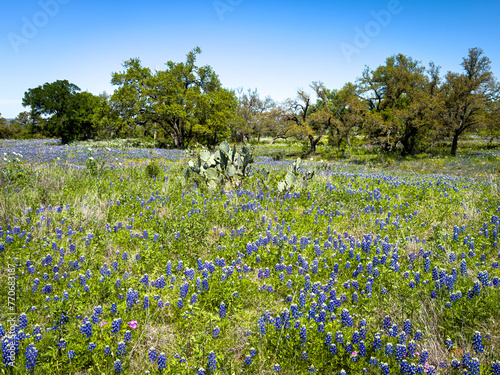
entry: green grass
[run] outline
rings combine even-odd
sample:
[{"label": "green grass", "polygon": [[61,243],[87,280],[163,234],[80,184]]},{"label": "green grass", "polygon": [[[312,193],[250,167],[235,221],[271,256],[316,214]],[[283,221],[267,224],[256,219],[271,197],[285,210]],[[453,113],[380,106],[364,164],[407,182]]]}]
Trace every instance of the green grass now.
[{"label": "green grass", "polygon": [[[312,169],[317,173],[306,189],[278,193],[273,179],[267,189],[255,175],[225,194],[183,181],[184,160],[177,161],[151,149],[154,164],[127,143],[108,145],[93,143],[70,145],[66,162],[11,161],[2,163],[0,207],[0,235],[1,321],[4,331],[10,330],[9,316],[19,321],[23,312],[28,319],[13,368],[0,367],[0,373],[27,373],[25,351],[31,342],[38,350],[34,373],[114,373],[115,361],[119,359],[124,373],[196,374],[201,367],[213,374],[272,374],[274,364],[279,362],[283,374],[307,374],[313,364],[317,372],[359,374],[365,367],[370,374],[382,373],[379,367],[369,364],[370,357],[389,364],[392,374],[400,374],[397,357],[384,355],[387,342],[397,347],[399,337],[392,337],[382,324],[387,315],[401,332],[405,321],[411,320],[411,335],[404,341],[408,345],[417,330],[422,332],[422,341],[416,341],[417,352],[428,351],[428,365],[447,364],[441,373],[460,374],[450,366],[466,352],[479,359],[482,374],[488,374],[494,361],[500,359],[500,290],[491,282],[500,276],[498,240],[494,235],[500,204],[497,151],[463,151],[460,158],[423,156],[402,159],[391,155],[351,153],[349,158],[327,162],[319,155],[305,162],[303,170]],[[299,144],[257,145],[255,154],[269,156],[283,152],[285,158],[300,155]],[[96,165],[86,159],[94,150],[107,147],[120,160],[96,158]],[[92,336],[87,338],[80,330],[87,317],[90,321],[97,305],[104,310],[92,326]],[[149,348],[165,353],[165,368],[160,371],[158,362],[148,362]],[[356,332],[365,336],[366,356],[362,357],[360,344],[348,346]],[[118,358],[117,347],[128,329],[132,339],[125,343],[126,354]],[[474,332],[481,332],[484,351],[475,353]],[[287,164],[265,160],[259,166],[278,170]],[[337,348],[334,356],[324,344],[329,331]],[[14,301],[8,299],[13,268],[16,280]],[[209,371],[208,352],[215,352],[217,370]],[[284,324],[285,310],[291,315],[295,305],[299,306],[299,315]],[[127,306],[129,290],[138,291],[138,302]],[[332,288],[340,306],[328,308]],[[375,351],[372,344],[379,332],[383,349]],[[353,319],[352,325],[341,322],[344,308]],[[457,275],[451,291],[445,283],[454,271]],[[114,319],[123,321],[117,334],[111,331]],[[489,286],[482,285],[479,276],[487,270]],[[437,289],[433,271],[445,278]],[[256,353],[250,365],[244,364],[253,347]],[[319,303],[321,288],[325,289],[325,307]],[[165,287],[152,286],[151,282],[165,279]],[[220,303],[225,302],[226,317],[220,317]],[[307,340],[301,340],[301,326],[306,326]],[[335,341],[336,332],[343,334],[344,344]],[[468,273],[461,273],[462,252]],[[407,357],[408,362],[417,365],[420,359]],[[217,338],[212,335],[216,325],[221,332]],[[445,344],[448,337],[454,342],[451,349]],[[61,339],[65,340],[66,348],[57,348]],[[481,285],[476,296],[473,292],[475,283]],[[144,308],[144,296],[149,297],[149,306]],[[70,349],[76,353],[72,360],[67,356]],[[111,312],[111,304],[116,303],[117,313]],[[137,321],[137,328],[128,327],[131,321]],[[320,323],[322,307],[327,315]],[[463,296],[452,302],[459,290]],[[41,338],[34,335],[39,325]],[[189,285],[185,298],[181,290]],[[61,325],[61,313],[68,317]],[[455,225],[460,232],[454,240]],[[107,345],[113,354],[104,354]],[[184,307],[177,307],[180,296]]]}]

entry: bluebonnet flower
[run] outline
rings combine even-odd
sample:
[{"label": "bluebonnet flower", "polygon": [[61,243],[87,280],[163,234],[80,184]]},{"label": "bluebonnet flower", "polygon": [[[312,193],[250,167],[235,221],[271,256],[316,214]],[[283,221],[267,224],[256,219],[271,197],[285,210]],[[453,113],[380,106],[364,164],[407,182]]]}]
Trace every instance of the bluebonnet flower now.
[{"label": "bluebonnet flower", "polygon": [[104,351],[103,349],[105,355],[110,355],[112,354],[111,347],[108,345],[106,345],[104,349]]},{"label": "bluebonnet flower", "polygon": [[67,355],[69,359],[73,359],[76,353],[74,352],[76,351],[70,350],[69,350]]},{"label": "bluebonnet flower", "polygon": [[89,344],[87,348],[87,350],[91,351],[95,349],[96,348],[96,344],[92,342],[90,343]]},{"label": "bluebonnet flower", "polygon": [[194,293],[193,295],[192,293],[191,300],[191,305],[195,305],[197,302],[197,298],[198,298],[196,293]]},{"label": "bluebonnet flower", "polygon": [[354,304],[358,302],[358,296],[357,292],[354,292],[352,296],[352,303]]},{"label": "bluebonnet flower", "polygon": [[190,283],[186,282],[180,286],[180,298],[184,299],[187,295],[189,290],[189,284]]},{"label": "bluebonnet flower", "polygon": [[491,365],[491,373],[494,375],[500,375],[500,361],[496,360],[498,361],[493,361]]},{"label": "bluebonnet flower", "polygon": [[221,302],[219,309],[219,314],[220,318],[225,318],[226,316],[226,306],[224,302]]},{"label": "bluebonnet flower", "polygon": [[116,359],[114,362],[114,371],[115,373],[119,373],[123,372],[122,365],[122,363],[120,359]]},{"label": "bluebonnet flower", "polygon": [[337,352],[337,346],[334,344],[332,344],[328,346],[328,350],[330,354],[335,355]]},{"label": "bluebonnet flower", "polygon": [[385,349],[385,355],[388,356],[392,356],[393,354],[393,345],[391,343],[387,343]]},{"label": "bluebonnet flower", "polygon": [[445,343],[448,348],[448,349],[452,349],[453,347],[453,341],[448,337],[445,342]]},{"label": "bluebonnet flower", "polygon": [[210,351],[208,355],[208,367],[210,371],[215,371],[217,367],[216,364],[216,356],[214,352],[215,351]]},{"label": "bluebonnet flower", "polygon": [[30,343],[26,348],[25,352],[26,362],[25,366],[28,371],[33,371],[37,363],[38,351],[34,344]]},{"label": "bluebonnet flower", "polygon": [[80,328],[79,332],[83,334],[88,338],[92,336],[92,325],[88,319],[86,318]]},{"label": "bluebonnet flower", "polygon": [[407,336],[405,332],[404,331],[402,332],[398,335],[398,343],[401,344],[405,344],[406,342]]},{"label": "bluebonnet flower", "polygon": [[257,353],[255,348],[253,347],[252,347],[249,352],[249,353],[252,358],[256,356]]},{"label": "bluebonnet flower", "polygon": [[477,357],[473,357],[470,362],[469,373],[471,375],[479,375],[480,373],[480,362],[478,358]]},{"label": "bluebonnet flower", "polygon": [[217,325],[215,328],[214,326],[213,333],[213,338],[218,338],[220,333],[220,329]]},{"label": "bluebonnet flower", "polygon": [[120,330],[122,324],[122,320],[121,318],[117,318],[113,320],[111,327],[111,332],[114,334],[118,333],[119,329]]},{"label": "bluebonnet flower", "polygon": [[414,340],[418,342],[420,342],[422,339],[422,332],[419,330],[417,330],[414,335]]},{"label": "bluebonnet flower", "polygon": [[19,328],[21,329],[25,329],[27,326],[28,322],[27,315],[25,313],[21,313],[19,317]]},{"label": "bluebonnet flower", "polygon": [[415,356],[415,351],[416,353],[417,346],[414,340],[411,340],[408,344],[406,351],[406,353],[407,357],[412,358]]},{"label": "bluebonnet flower", "polygon": [[42,289],[42,291],[43,293],[48,295],[49,294],[52,292],[52,284],[46,284]]},{"label": "bluebonnet flower", "polygon": [[247,366],[252,364],[252,357],[250,355],[246,355],[245,357],[244,364]]},{"label": "bluebonnet flower", "polygon": [[404,323],[403,330],[409,337],[411,334],[412,327],[411,326],[411,320],[407,319]]},{"label": "bluebonnet flower", "polygon": [[484,351],[484,349],[482,341],[482,336],[480,332],[478,331],[477,330],[474,334],[473,339],[473,343],[474,349],[476,353],[483,353]]},{"label": "bluebonnet flower", "polygon": [[391,320],[390,316],[386,315],[383,320],[383,326],[384,330],[389,331],[389,330],[391,326],[390,323],[391,325]]},{"label": "bluebonnet flower", "polygon": [[168,277],[172,275],[172,264],[170,260],[167,262],[166,269],[166,276]]},{"label": "bluebonnet flower", "polygon": [[2,338],[1,347],[3,355],[3,362],[5,366],[14,366],[14,362],[12,357],[16,354],[16,347],[15,349],[16,344],[13,337],[9,336],[5,336]]},{"label": "bluebonnet flower", "polygon": [[336,342],[343,345],[344,341],[343,335],[341,331],[337,331],[335,337]]},{"label": "bluebonnet flower", "polygon": [[261,335],[265,335],[266,333],[265,323],[265,319],[264,317],[260,317],[258,321],[259,331]]},{"label": "bluebonnet flower", "polygon": [[427,350],[423,350],[420,354],[420,358],[419,361],[422,365],[426,364],[429,356],[429,354]]},{"label": "bluebonnet flower", "polygon": [[380,333],[377,332],[374,336],[374,340],[372,346],[373,346],[373,350],[376,351],[381,350],[382,346],[381,340],[381,336]]},{"label": "bluebonnet flower", "polygon": [[301,329],[300,330],[300,340],[303,345],[307,340],[307,329],[305,325],[302,325]]},{"label": "bluebonnet flower", "polygon": [[359,333],[359,332],[355,330],[352,335],[352,339],[351,337],[352,343],[356,345],[358,343],[360,338]]},{"label": "bluebonnet flower", "polygon": [[126,353],[126,347],[124,342],[122,341],[118,343],[117,349],[116,353],[117,357],[121,357],[125,355]]},{"label": "bluebonnet flower", "polygon": [[344,308],[341,312],[341,316],[342,324],[343,327],[352,327],[353,325],[353,319],[350,315],[349,310],[345,309]]},{"label": "bluebonnet flower", "polygon": [[133,306],[137,301],[139,296],[139,292],[134,290],[131,288],[129,288],[127,292],[126,301],[127,306],[127,310],[132,308]]},{"label": "bluebonnet flower", "polygon": [[149,349],[148,356],[149,361],[153,363],[156,362],[157,358],[157,352],[155,348],[153,347],[152,347]]},{"label": "bluebonnet flower", "polygon": [[61,338],[58,343],[58,348],[61,350],[66,348],[67,344],[66,340],[63,338]]},{"label": "bluebonnet flower", "polygon": [[124,342],[129,342],[131,339],[131,331],[129,330],[128,329],[125,333],[124,338]]},{"label": "bluebonnet flower", "polygon": [[280,365],[277,363],[276,362],[273,366],[273,370],[276,371],[280,371],[281,369]]},{"label": "bluebonnet flower", "polygon": [[366,346],[364,341],[362,339],[359,343],[359,353],[361,357],[365,357],[366,355]]}]

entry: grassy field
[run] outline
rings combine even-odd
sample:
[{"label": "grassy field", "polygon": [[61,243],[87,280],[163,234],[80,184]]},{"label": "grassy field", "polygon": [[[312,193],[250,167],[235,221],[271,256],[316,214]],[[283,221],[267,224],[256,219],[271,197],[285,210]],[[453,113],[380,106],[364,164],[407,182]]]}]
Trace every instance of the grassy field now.
[{"label": "grassy field", "polygon": [[[168,374],[345,374],[500,374],[500,282],[498,234],[500,223],[500,150],[481,147],[475,141],[455,159],[442,155],[424,155],[405,159],[352,147],[349,157],[331,161],[320,155],[303,163],[302,170],[316,172],[306,189],[278,192],[276,184],[301,150],[301,144],[285,143],[255,145],[255,172],[265,167],[272,175],[265,185],[256,172],[236,187],[228,185],[216,192],[183,180],[183,171],[190,156],[180,151],[140,148],[134,141],[94,142],[60,146],[57,141],[7,141],[0,143],[0,276],[0,314],[3,364],[0,373],[125,374],[159,373]],[[152,163],[159,166],[159,174],[146,166]]]}]

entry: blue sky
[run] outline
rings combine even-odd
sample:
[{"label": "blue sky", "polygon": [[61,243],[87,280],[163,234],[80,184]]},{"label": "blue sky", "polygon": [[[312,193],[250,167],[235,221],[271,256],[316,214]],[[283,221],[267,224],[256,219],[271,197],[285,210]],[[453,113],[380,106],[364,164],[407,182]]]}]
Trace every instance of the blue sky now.
[{"label": "blue sky", "polygon": [[312,81],[321,81],[330,89],[338,88],[360,76],[365,66],[376,68],[393,54],[404,53],[428,66],[430,60],[443,67],[441,71],[461,71],[460,63],[471,47],[480,47],[491,60],[494,76],[500,77],[499,21],[500,1],[470,1],[438,2],[423,0],[343,1],[182,0],[109,1],[81,0],[21,0],[4,2],[0,16],[0,113],[9,119],[24,110],[21,101],[25,91],[48,82],[65,79],[87,91],[98,94],[104,91],[112,94],[111,73],[122,70],[122,63],[133,57],[140,58],[144,66],[160,70],[167,61],[184,61],[186,53],[198,45],[203,51],[198,58],[198,65],[211,65],[226,88],[257,89],[260,94],[280,101],[295,96],[298,88],[307,89]]}]

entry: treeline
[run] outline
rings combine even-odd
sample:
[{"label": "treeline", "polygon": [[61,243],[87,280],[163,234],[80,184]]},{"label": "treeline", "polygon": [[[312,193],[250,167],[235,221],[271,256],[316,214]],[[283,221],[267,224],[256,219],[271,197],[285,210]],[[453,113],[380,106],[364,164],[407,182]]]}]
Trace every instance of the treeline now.
[{"label": "treeline", "polygon": [[241,143],[270,136],[272,140],[294,138],[307,143],[308,154],[314,154],[319,143],[323,140],[340,152],[355,138],[361,137],[369,144],[387,151],[409,155],[428,150],[443,142],[448,142],[451,154],[456,155],[459,140],[466,132],[480,132],[492,139],[500,137],[500,86],[491,70],[491,62],[480,48],[471,48],[462,62],[462,72],[449,72],[442,76],[439,67],[431,63],[427,67],[410,57],[400,54],[387,58],[384,64],[373,70],[367,67],[356,81],[347,83],[340,89],[327,89],[322,82],[312,82],[313,97],[303,90],[298,90],[294,99],[277,102],[269,97],[261,98],[257,91],[230,90],[223,88],[218,76],[210,66],[197,67],[195,58],[202,50],[196,48],[187,54],[185,62],[167,62],[165,70],[155,71],[141,65],[140,59],[130,59],[123,64],[124,70],[112,74],[112,83],[116,88],[112,95],[93,95],[64,80],[46,84],[26,91],[22,104],[30,108],[30,112],[23,112],[9,124],[4,119],[0,121],[0,137],[60,137],[64,144],[76,140],[124,137],[151,137],[165,147],[186,148],[196,142],[203,144],[212,149],[225,138]]}]

